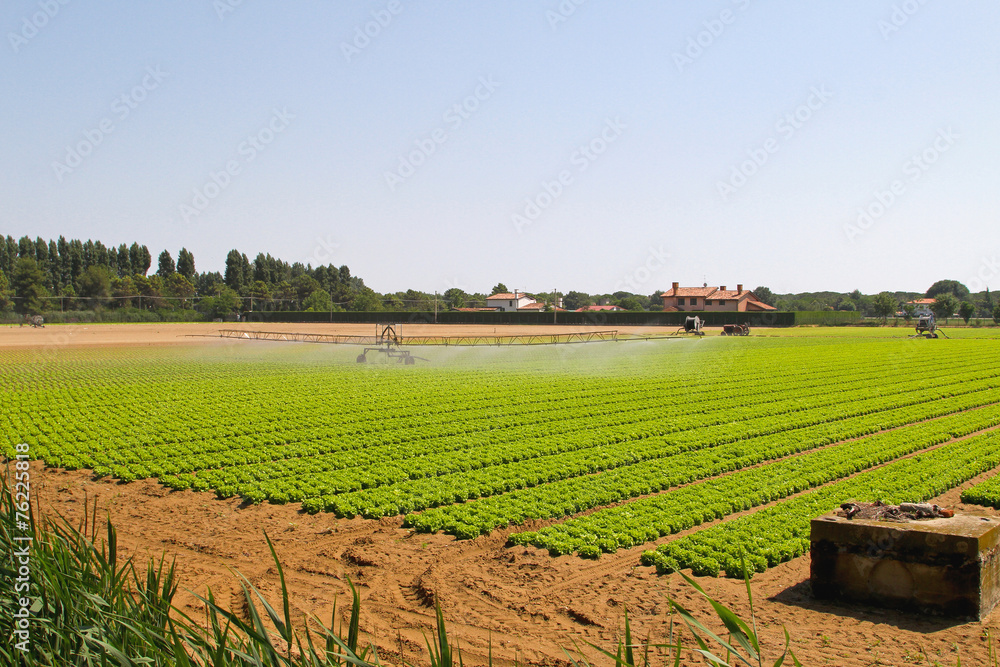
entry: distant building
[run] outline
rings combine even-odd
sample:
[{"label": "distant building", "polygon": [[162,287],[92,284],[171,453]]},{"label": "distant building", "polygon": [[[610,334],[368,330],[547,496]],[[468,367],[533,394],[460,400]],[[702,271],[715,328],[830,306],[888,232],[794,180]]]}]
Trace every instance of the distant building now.
[{"label": "distant building", "polygon": [[506,312],[524,309],[531,304],[537,303],[534,299],[522,293],[518,293],[516,289],[513,294],[509,293],[499,293],[487,297],[487,307],[492,310],[496,310]]},{"label": "distant building", "polygon": [[578,309],[573,312],[580,312],[597,311],[612,312],[623,311],[626,310],[616,305],[590,305]]},{"label": "distant building", "polygon": [[[518,310],[524,311],[543,311],[550,306],[544,302],[537,302],[530,303],[523,307]],[[564,312],[564,308],[561,307],[562,303],[562,299],[558,299],[558,304],[555,308],[556,311]]]},{"label": "distant building", "polygon": [[738,284],[736,290],[727,290],[724,285],[717,288],[708,286],[698,287],[680,287],[678,282],[674,282],[671,289],[661,295],[664,311],[729,311],[733,312],[776,311],[774,307],[762,302],[752,291],[744,290],[742,284]]},{"label": "distant building", "polygon": [[935,303],[935,299],[931,298],[921,298],[923,299],[918,299],[908,302],[903,305],[912,305],[914,308],[914,316],[921,317],[932,315],[931,306]]}]

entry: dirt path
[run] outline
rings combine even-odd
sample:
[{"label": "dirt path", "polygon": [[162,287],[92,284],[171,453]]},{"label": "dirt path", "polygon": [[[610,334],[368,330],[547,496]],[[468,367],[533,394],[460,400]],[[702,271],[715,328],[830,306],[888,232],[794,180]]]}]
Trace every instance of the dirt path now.
[{"label": "dirt path", "polygon": [[[363,601],[362,629],[382,646],[385,659],[397,663],[401,638],[405,660],[425,663],[424,633],[433,626],[434,599],[440,599],[452,634],[460,641],[467,663],[484,663],[491,638],[495,657],[537,664],[566,664],[563,649],[589,641],[612,649],[622,631],[625,604],[637,635],[662,643],[669,625],[667,595],[672,595],[710,619],[706,606],[675,576],[661,576],[637,563],[644,547],[625,550],[590,561],[568,556],[553,558],[533,547],[504,547],[509,530],[465,542],[443,535],[417,534],[401,527],[401,519],[343,520],[327,514],[305,515],[293,505],[241,506],[238,500],[217,500],[213,494],[169,490],[150,480],[125,485],[92,480],[88,473],[37,469],[32,472],[33,486],[44,507],[81,522],[85,500],[98,503],[100,517],[107,511],[118,528],[120,546],[141,563],[165,552],[176,557],[183,585],[178,601],[191,612],[201,608],[188,589],[203,593],[209,585],[219,598],[240,605],[239,585],[228,568],[240,571],[273,600],[277,595],[277,579],[262,532],[270,534],[284,566],[297,611],[329,620],[334,597],[342,610],[348,597],[347,578],[359,585]],[[998,612],[984,622],[955,623],[869,608],[853,609],[811,600],[808,590],[808,555],[759,575],[753,581],[760,627],[773,656],[782,641],[781,624],[787,625],[800,659],[807,665],[867,665],[954,664],[957,643],[964,664],[985,664],[984,628],[1000,626]],[[708,578],[700,580],[707,590],[746,617],[749,611],[741,582]],[[936,501],[961,508],[956,489]]]},{"label": "dirt path", "polygon": [[[0,325],[0,348],[42,348],[55,345],[75,347],[92,346],[145,346],[222,344],[223,340],[214,341],[204,336],[217,336],[220,329],[232,329],[248,331],[272,331],[284,333],[303,333],[371,336],[375,334],[376,324],[264,323],[244,322],[240,323],[150,323],[124,324],[58,324],[37,328],[14,325]],[[615,330],[624,333],[659,334],[676,332],[677,327],[642,327],[519,325],[464,325],[404,324],[396,331],[404,336],[471,336],[571,333],[594,331]]]}]

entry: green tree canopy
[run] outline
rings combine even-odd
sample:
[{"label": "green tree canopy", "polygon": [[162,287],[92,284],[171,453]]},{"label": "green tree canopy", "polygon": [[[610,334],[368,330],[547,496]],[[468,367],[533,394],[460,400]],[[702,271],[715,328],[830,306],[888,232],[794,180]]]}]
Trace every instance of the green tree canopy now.
[{"label": "green tree canopy", "polygon": [[872,311],[875,316],[882,318],[884,324],[888,317],[896,312],[898,305],[897,301],[893,295],[886,291],[884,291],[872,298]]},{"label": "green tree canopy", "polygon": [[490,294],[490,296],[497,294],[505,293],[509,292],[508,288],[502,282],[494,286]]},{"label": "green tree canopy", "polygon": [[943,293],[935,298],[935,302],[929,307],[937,319],[945,321],[954,314],[958,306],[958,302],[956,298],[949,293]]},{"label": "green tree canopy", "polygon": [[365,288],[355,294],[351,302],[350,310],[364,312],[381,311],[383,308],[381,300],[375,292],[369,288]]},{"label": "green tree canopy", "polygon": [[988,287],[987,287],[983,298],[980,302],[981,311],[982,316],[991,318],[994,307],[994,303],[992,295]]},{"label": "green tree canopy", "polygon": [[176,269],[174,261],[167,250],[163,250],[158,258],[158,266],[157,275],[165,278],[175,272]]},{"label": "green tree canopy", "polygon": [[243,291],[247,278],[244,274],[244,263],[246,258],[238,250],[234,249],[228,253],[225,266],[224,281],[227,286],[239,293]]},{"label": "green tree canopy", "polygon": [[968,301],[963,301],[959,306],[958,313],[967,325],[976,311],[975,305]]},{"label": "green tree canopy", "polygon": [[10,309],[13,304],[12,295],[10,288],[9,282],[4,272],[0,269],[0,312],[4,312]]},{"label": "green tree canopy", "polygon": [[576,310],[594,304],[589,294],[576,291],[569,291],[564,298],[564,307],[568,310]]},{"label": "green tree canopy", "polygon": [[941,280],[934,283],[927,291],[925,296],[928,298],[936,298],[942,294],[949,294],[959,301],[966,300],[970,294],[969,290],[965,285],[958,281],[952,280]]},{"label": "green tree canopy", "polygon": [[189,280],[193,280],[195,272],[195,261],[192,253],[185,248],[182,247],[179,252],[176,267],[177,272]]},{"label": "green tree canopy", "polygon": [[313,291],[303,302],[303,306],[306,311],[315,312],[328,312],[333,310],[333,303],[329,293],[325,290],[320,288]]},{"label": "green tree canopy", "polygon": [[445,291],[443,296],[448,306],[455,308],[459,308],[466,307],[469,300],[469,295],[463,290],[454,286]]},{"label": "green tree canopy", "polygon": [[45,285],[45,275],[39,267],[34,259],[25,256],[18,258],[11,281],[15,299],[14,310],[20,314],[39,313],[44,305],[43,300],[48,294]]},{"label": "green tree canopy", "polygon": [[165,281],[165,289],[168,295],[182,300],[177,304],[186,308],[187,302],[195,293],[195,287],[187,278],[178,272],[169,275]]},{"label": "green tree canopy", "polygon": [[129,248],[129,257],[132,273],[145,276],[151,265],[151,256],[149,250],[145,245],[141,246],[134,242]]},{"label": "green tree canopy", "polygon": [[314,278],[307,274],[302,274],[292,280],[291,285],[296,294],[297,299],[302,303],[312,294],[321,287],[320,283]]},{"label": "green tree canopy", "polygon": [[81,276],[79,282],[79,295],[87,299],[92,307],[104,306],[111,294],[111,278],[105,266],[91,265],[84,272]]},{"label": "green tree canopy", "polygon": [[643,310],[642,304],[639,298],[634,295],[630,295],[623,298],[618,301],[617,305],[622,308],[628,311],[639,311]]},{"label": "green tree canopy", "polygon": [[752,290],[754,295],[762,302],[773,307],[777,306],[777,298],[769,288],[764,286],[759,286]]}]

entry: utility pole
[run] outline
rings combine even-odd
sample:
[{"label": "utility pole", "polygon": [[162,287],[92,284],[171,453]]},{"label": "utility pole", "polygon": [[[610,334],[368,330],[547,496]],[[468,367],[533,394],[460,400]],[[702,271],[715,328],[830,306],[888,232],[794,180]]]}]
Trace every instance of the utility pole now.
[{"label": "utility pole", "polygon": [[557,292],[555,288],[553,290],[552,306],[553,304],[553,324],[557,324]]},{"label": "utility pole", "polygon": [[438,297],[438,293],[439,292],[435,291],[434,312],[434,323],[437,323]]}]

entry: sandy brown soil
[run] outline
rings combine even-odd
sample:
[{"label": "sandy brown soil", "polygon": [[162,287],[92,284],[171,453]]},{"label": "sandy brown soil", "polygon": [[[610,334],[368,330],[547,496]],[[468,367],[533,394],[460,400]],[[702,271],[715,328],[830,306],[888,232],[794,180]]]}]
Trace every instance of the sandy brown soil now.
[{"label": "sandy brown soil", "polygon": [[[506,530],[465,543],[443,535],[416,534],[401,527],[401,519],[353,520],[301,513],[296,506],[241,506],[238,500],[217,500],[213,494],[169,490],[150,480],[126,484],[92,480],[88,473],[34,469],[31,484],[44,509],[53,509],[76,522],[83,520],[85,501],[97,502],[99,518],[108,513],[117,526],[120,547],[141,562],[164,553],[176,558],[183,585],[178,600],[189,612],[201,609],[189,590],[202,593],[209,585],[219,599],[239,605],[241,589],[229,568],[237,569],[274,601],[279,586],[262,532],[270,534],[286,572],[296,611],[329,619],[335,597],[343,610],[349,577],[362,590],[362,629],[379,643],[384,659],[398,664],[400,644],[406,661],[426,664],[423,634],[433,628],[433,601],[440,598],[451,633],[460,642],[467,663],[483,663],[492,637],[494,657],[536,664],[567,664],[563,649],[589,641],[612,649],[622,632],[625,604],[636,634],[662,643],[669,624],[667,596],[672,596],[710,620],[710,610],[676,575],[661,576],[637,563],[644,546],[588,561],[572,556],[554,558],[535,548],[505,547]],[[773,661],[782,643],[781,625],[788,627],[797,655],[805,665],[954,665],[960,652],[963,664],[985,664],[985,628],[1000,636],[1000,611],[983,622],[959,622],[864,607],[850,607],[812,600],[809,590],[809,560],[807,555],[756,576],[753,583],[758,623]],[[704,588],[744,617],[750,616],[742,581],[701,578]],[[956,489],[936,501],[961,509]]]},{"label": "sandy brown soil", "polygon": [[[362,590],[362,630],[379,644],[382,658],[397,665],[401,656],[410,663],[427,664],[423,633],[433,628],[433,600],[441,600],[452,637],[460,643],[466,663],[484,663],[491,638],[495,659],[534,664],[569,664],[562,649],[593,642],[612,651],[622,632],[626,604],[635,634],[662,643],[669,623],[667,596],[672,596],[706,620],[713,618],[708,608],[677,575],[657,576],[652,568],[639,566],[639,555],[648,545],[587,561],[573,556],[554,558],[535,548],[506,548],[507,530],[464,543],[446,535],[415,534],[401,526],[401,519],[344,520],[325,514],[309,516],[293,505],[242,506],[237,499],[217,500],[213,494],[169,490],[150,480],[126,484],[94,480],[84,471],[44,470],[35,464],[31,486],[43,509],[57,511],[75,522],[83,520],[87,499],[117,524],[120,548],[141,562],[164,553],[176,558],[183,588],[176,601],[192,612],[200,607],[190,591],[203,593],[209,585],[218,598],[239,607],[240,587],[229,567],[243,573],[273,601],[279,585],[262,532],[271,535],[286,572],[297,612],[329,619],[335,597],[344,609],[350,578]],[[982,622],[949,620],[863,607],[851,607],[812,600],[809,589],[809,560],[807,555],[756,576],[753,581],[758,623],[772,662],[780,650],[783,624],[791,634],[794,649],[804,665],[955,665],[960,653],[963,665],[986,665],[985,629],[1000,637],[1000,611]],[[205,343],[206,339],[182,337],[187,333],[214,333],[220,325],[77,325],[36,330],[9,328],[0,329],[0,346],[38,346],[40,336],[64,332],[73,345],[157,345],[176,342]],[[750,611],[741,581],[701,578],[704,588],[747,619]],[[952,490],[935,502],[960,509],[959,490]],[[305,325],[271,325],[298,332]],[[371,325],[359,325],[358,333],[370,333]],[[352,333],[351,328],[337,327],[337,333]],[[702,664],[691,657],[684,664]]]},{"label": "sandy brown soil", "polygon": [[[243,322],[239,323],[208,323],[64,324],[47,325],[42,328],[14,325],[0,325],[0,348],[30,348],[50,345],[71,346],[154,346],[173,344],[203,345],[212,340],[204,336],[217,336],[221,329],[291,333],[329,334],[370,336],[376,333],[376,324],[264,323]],[[659,334],[676,332],[676,327],[547,326],[529,325],[460,325],[404,324],[397,331],[404,336],[444,336],[544,334],[615,330],[624,333]]]}]

